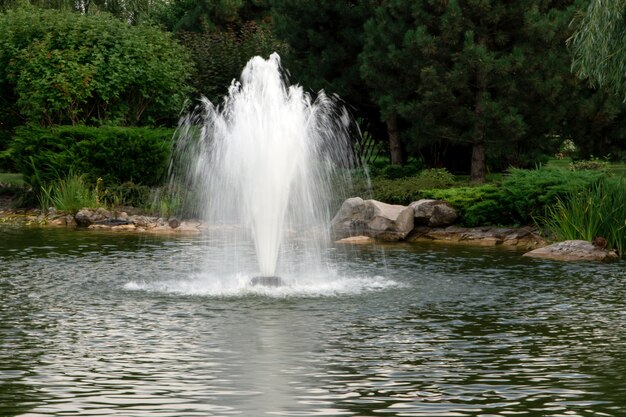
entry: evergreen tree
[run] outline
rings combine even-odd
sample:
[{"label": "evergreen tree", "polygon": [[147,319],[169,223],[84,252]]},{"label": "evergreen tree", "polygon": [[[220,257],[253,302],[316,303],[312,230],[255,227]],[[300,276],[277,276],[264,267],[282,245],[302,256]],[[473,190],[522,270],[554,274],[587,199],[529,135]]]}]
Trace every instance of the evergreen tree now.
[{"label": "evergreen tree", "polygon": [[327,94],[337,94],[361,115],[378,118],[376,107],[371,101],[359,72],[358,56],[363,49],[363,25],[371,14],[374,7],[375,0],[272,0],[272,19],[276,36],[288,44],[288,50],[283,59],[284,65],[291,73],[295,81],[301,84],[307,89],[316,91],[324,89]]},{"label": "evergreen tree", "polygon": [[[427,154],[430,148],[436,151],[427,158],[434,164],[441,163],[444,150],[466,148],[471,152],[470,171],[472,182],[484,181],[488,157],[505,157],[508,163],[521,165],[538,154],[549,152],[556,144],[562,126],[576,98],[573,93],[580,90],[567,70],[569,57],[563,46],[568,33],[567,27],[576,6],[576,1],[529,0],[524,2],[487,0],[414,1],[390,0],[381,4],[365,26],[365,46],[362,55],[361,71],[389,127],[390,141],[398,150],[392,162],[402,163],[402,146],[412,155]],[[399,125],[401,131],[395,142],[392,135]]]},{"label": "evergreen tree", "polygon": [[181,31],[194,32],[210,32],[223,31],[229,29],[237,30],[250,21],[259,21],[267,18],[269,14],[269,7],[268,0],[174,0],[161,12],[160,21],[166,28],[175,32]]}]

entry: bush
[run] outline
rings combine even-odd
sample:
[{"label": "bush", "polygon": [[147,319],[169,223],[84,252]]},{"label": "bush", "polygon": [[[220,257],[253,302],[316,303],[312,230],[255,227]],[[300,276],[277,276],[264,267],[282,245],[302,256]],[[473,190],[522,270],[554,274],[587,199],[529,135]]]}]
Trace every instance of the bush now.
[{"label": "bush", "polygon": [[458,210],[461,223],[467,226],[510,225],[533,224],[534,218],[544,215],[547,206],[570,193],[575,192],[600,180],[604,174],[600,171],[579,171],[573,172],[563,169],[553,169],[543,168],[535,170],[512,169],[504,178],[499,186],[490,184],[476,187],[462,187],[450,188],[454,183],[454,176],[445,170],[425,170],[417,176],[393,180],[381,178],[372,179],[372,198],[392,204],[407,205],[421,198],[431,198],[447,201]]},{"label": "bush", "polygon": [[121,184],[116,184],[108,186],[105,185],[105,188],[102,195],[102,199],[104,203],[110,206],[128,206],[140,208],[146,207],[150,204],[151,198],[151,188],[145,185],[137,184],[131,181],[128,181]]},{"label": "bush", "polygon": [[418,176],[424,187],[429,188],[447,188],[451,186],[455,183],[455,179],[454,175],[450,173],[447,169],[443,168],[424,169]]},{"label": "bush", "polygon": [[233,80],[239,78],[246,63],[254,56],[268,57],[271,53],[285,51],[286,45],[275,38],[270,27],[265,24],[260,24],[250,21],[237,30],[232,29],[217,31],[206,28],[203,32],[178,31],[177,35],[181,42],[188,50],[195,65],[195,70],[191,81],[196,91],[210,99],[213,103],[217,104],[221,102]]},{"label": "bush", "polygon": [[171,123],[176,120],[189,90],[187,83],[192,68],[186,49],[173,40],[172,35],[154,27],[141,25],[131,26],[107,14],[85,15],[67,10],[55,10],[24,6],[0,14],[0,89],[3,93],[3,107],[16,108],[27,121],[44,125],[61,124],[82,124],[155,125]]},{"label": "bush", "polygon": [[462,187],[439,190],[427,190],[422,193],[422,198],[429,198],[446,201],[452,205],[457,211],[459,215],[461,223],[469,227],[483,226],[501,224],[511,224],[509,217],[504,211],[502,204],[501,189],[494,185],[484,185],[475,187]]},{"label": "bush", "polygon": [[48,129],[36,127],[24,127],[16,129],[16,134],[8,152],[25,181],[36,189],[66,176],[71,172],[86,174],[88,181],[95,183],[97,178],[102,178],[106,184],[122,183],[130,181],[149,186],[160,184],[167,174],[167,168],[171,151],[173,130],[166,129],[133,128],[111,127],[60,126]]},{"label": "bush", "polygon": [[534,170],[511,169],[509,173],[503,180],[501,184],[501,203],[505,214],[510,216],[510,222],[505,224],[529,224],[533,222],[533,218],[544,214],[547,206],[554,203],[558,197],[563,197],[569,193],[579,190],[597,181],[605,175],[600,171],[577,171],[573,172],[561,169],[542,168]]}]

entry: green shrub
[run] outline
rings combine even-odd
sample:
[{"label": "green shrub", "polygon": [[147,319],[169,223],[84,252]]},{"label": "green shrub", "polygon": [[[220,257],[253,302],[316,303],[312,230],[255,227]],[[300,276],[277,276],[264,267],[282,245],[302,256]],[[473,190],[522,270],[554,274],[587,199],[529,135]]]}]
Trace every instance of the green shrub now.
[{"label": "green shrub", "polygon": [[494,185],[485,185],[474,187],[461,187],[438,190],[427,190],[422,193],[423,198],[429,198],[441,200],[448,202],[457,210],[462,224],[471,227],[501,224],[512,224],[510,218],[504,211],[502,204],[501,192],[500,188]]},{"label": "green shrub", "polygon": [[511,169],[501,184],[501,203],[504,210],[511,218],[511,224],[529,224],[533,222],[533,217],[544,215],[546,206],[555,202],[558,197],[563,197],[569,193],[574,192],[597,181],[605,175],[600,171],[577,171],[573,172],[562,169],[539,168],[534,170]]},{"label": "green shrub", "polygon": [[607,239],[608,248],[616,250],[622,258],[626,249],[626,178],[606,178],[580,190],[569,192],[566,196],[557,198],[554,204],[547,207],[546,217],[541,219],[551,233],[559,240],[570,240],[579,239],[591,241],[598,235]]},{"label": "green shrub", "polygon": [[110,127],[61,126],[52,128],[26,127],[18,128],[14,139],[8,152],[13,159],[18,169],[24,176],[24,180],[35,188],[66,176],[71,172],[84,173],[89,181],[95,183],[97,178],[102,178],[106,184],[122,183],[130,181],[149,186],[160,184],[166,175],[171,148],[173,130],[166,129],[132,128]]},{"label": "green shrub", "polygon": [[418,172],[413,167],[409,167],[400,165],[388,165],[380,170],[379,176],[384,178],[393,180],[394,179],[398,179],[413,176]]},{"label": "green shrub", "polygon": [[[543,215],[547,205],[552,204],[559,198],[588,186],[600,180],[604,174],[600,171],[579,171],[573,172],[563,169],[554,169],[542,168],[534,170],[512,169],[502,180],[500,185],[491,184],[475,187],[470,186],[450,188],[454,183],[454,176],[445,170],[425,170],[417,176],[397,179],[373,178],[371,182],[372,189],[371,198],[389,203],[406,205],[421,198],[431,198],[447,201],[457,209],[460,217],[460,223],[471,227],[493,225],[511,225],[532,224],[535,217]],[[362,192],[363,197],[370,197]]]},{"label": "green shrub", "polygon": [[173,39],[171,34],[151,26],[140,25],[132,26],[107,14],[85,15],[67,10],[53,10],[24,5],[0,14],[0,87],[4,100],[0,100],[0,114],[4,106],[16,110],[29,122],[45,125],[62,124],[79,124],[158,125],[175,121],[189,91],[187,83],[192,68],[187,51]]},{"label": "green shrub", "polygon": [[443,168],[424,169],[418,176],[420,180],[425,188],[447,188],[451,186],[455,183],[455,179],[454,175],[450,173],[447,169]]},{"label": "green shrub", "polygon": [[406,205],[423,197],[423,191],[428,190],[437,189],[450,187],[454,182],[454,176],[445,169],[428,169],[421,172],[417,175],[392,179],[381,177],[375,177],[371,179],[371,194],[366,193],[368,190],[364,181],[357,181],[355,189],[359,195],[365,198],[371,198],[391,204],[397,204]]},{"label": "green shrub", "polygon": [[110,206],[128,206],[142,208],[149,206],[151,201],[151,195],[152,191],[149,186],[142,185],[128,181],[121,184],[116,184],[109,186],[105,186],[102,197],[104,203]]}]

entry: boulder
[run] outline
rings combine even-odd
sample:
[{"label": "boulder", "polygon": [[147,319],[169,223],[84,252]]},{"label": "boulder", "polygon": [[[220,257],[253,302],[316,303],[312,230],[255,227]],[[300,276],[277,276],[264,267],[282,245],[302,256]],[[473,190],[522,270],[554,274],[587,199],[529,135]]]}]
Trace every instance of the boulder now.
[{"label": "boulder", "polygon": [[582,240],[569,240],[550,245],[527,252],[522,256],[545,259],[567,261],[603,261],[618,260],[618,255],[613,251],[609,251],[605,249],[595,246],[590,242]]},{"label": "boulder", "polygon": [[346,199],[337,213],[331,221],[331,230],[336,239],[341,239],[356,235],[362,235],[367,226],[366,217],[366,209],[365,202],[360,196]]},{"label": "boulder", "polygon": [[154,217],[145,216],[139,215],[134,215],[136,216],[131,216],[129,217],[129,221],[137,227],[142,228],[151,228],[156,227],[158,219]]},{"label": "boulder", "polygon": [[426,199],[421,199],[410,204],[409,207],[413,207],[414,211],[415,223],[432,227],[448,226],[454,223],[458,217],[456,210],[448,203],[440,200]]},{"label": "boulder", "polygon": [[77,225],[81,227],[88,227],[93,224],[97,222],[109,219],[112,217],[111,212],[103,208],[99,208],[95,210],[86,208],[82,208],[74,217]]},{"label": "boulder", "polygon": [[331,229],[336,239],[342,239],[348,237],[362,235],[385,241],[396,241],[404,239],[414,227],[413,208],[397,205],[392,205],[373,200],[366,200],[356,197],[346,200],[331,223]]}]

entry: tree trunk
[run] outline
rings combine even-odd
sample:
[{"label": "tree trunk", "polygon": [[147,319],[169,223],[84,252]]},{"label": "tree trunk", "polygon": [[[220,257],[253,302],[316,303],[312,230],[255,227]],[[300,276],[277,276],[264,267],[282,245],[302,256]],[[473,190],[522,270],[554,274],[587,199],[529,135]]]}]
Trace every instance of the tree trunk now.
[{"label": "tree trunk", "polygon": [[470,181],[473,183],[484,183],[486,175],[485,156],[485,145],[484,140],[480,142],[474,142],[472,148],[471,164]]},{"label": "tree trunk", "polygon": [[[476,74],[476,85],[477,87],[475,95],[475,113],[474,130],[472,144],[472,150],[470,174],[470,182],[475,183],[485,183],[486,169],[485,137],[486,123],[484,111],[484,105],[483,101],[487,90],[487,73],[485,68],[479,62]],[[479,38],[479,43],[484,46],[486,42],[484,39]]]},{"label": "tree trunk", "polygon": [[400,138],[398,126],[397,115],[394,113],[388,117],[386,122],[390,148],[391,164],[398,165],[404,165],[406,162],[406,158],[403,145]]}]

